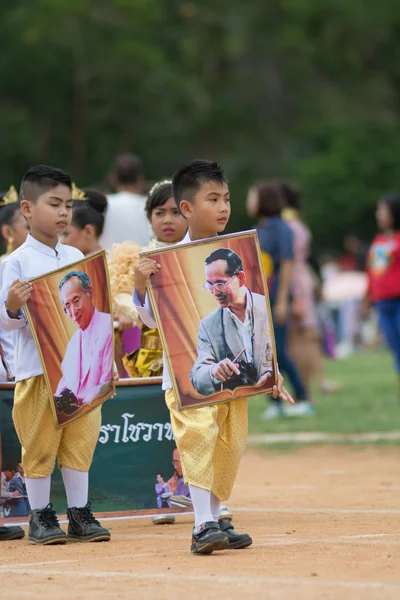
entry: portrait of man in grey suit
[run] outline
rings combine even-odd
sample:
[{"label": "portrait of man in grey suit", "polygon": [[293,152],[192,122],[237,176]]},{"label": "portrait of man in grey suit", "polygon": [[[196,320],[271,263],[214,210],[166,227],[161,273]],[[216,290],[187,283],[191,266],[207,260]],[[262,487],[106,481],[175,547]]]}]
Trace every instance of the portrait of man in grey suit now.
[{"label": "portrait of man in grey suit", "polygon": [[224,389],[232,389],[245,385],[255,385],[262,386],[273,372],[272,344],[265,296],[253,292],[246,287],[246,276],[240,256],[228,248],[220,248],[209,255],[205,261],[205,289],[215,297],[218,307],[200,322],[198,334],[198,355],[190,374],[192,385],[199,394],[206,396]]}]

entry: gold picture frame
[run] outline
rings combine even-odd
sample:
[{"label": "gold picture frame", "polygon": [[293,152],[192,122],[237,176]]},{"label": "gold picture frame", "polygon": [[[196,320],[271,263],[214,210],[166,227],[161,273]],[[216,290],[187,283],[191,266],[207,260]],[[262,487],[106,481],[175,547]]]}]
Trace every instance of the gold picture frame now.
[{"label": "gold picture frame", "polygon": [[[198,407],[271,392],[277,381],[278,373],[275,342],[270,303],[257,231],[252,230],[143,252],[140,256],[154,259],[161,267],[157,274],[151,276],[148,291],[156,322],[159,330],[175,396],[178,410]],[[227,306],[221,306],[220,301],[229,302],[217,294],[205,290],[205,259],[218,250],[224,249],[223,256],[234,254],[239,258],[242,270],[237,270],[236,293],[248,297],[249,314],[246,326],[251,341],[237,353],[239,342],[249,338],[236,335],[241,326],[226,320],[233,311],[226,312]],[[208,366],[223,360],[224,355],[238,361],[240,372],[239,380],[231,377],[231,383],[215,381]],[[267,379],[259,386],[262,377]]]},{"label": "gold picture frame", "polygon": [[[51,399],[51,406],[55,425],[57,429],[65,426],[101,404],[115,394],[115,384],[112,378],[114,369],[115,351],[112,300],[105,250],[102,250],[80,260],[30,280],[33,285],[32,293],[24,309],[41,362],[44,375]],[[59,295],[58,286],[65,276],[73,272],[82,272],[88,275],[91,291],[85,292],[70,302],[68,309],[63,306]],[[87,327],[87,334],[83,334],[83,321],[90,312],[90,302],[94,309]],[[108,361],[112,363],[108,380]],[[75,325],[71,315],[77,315]],[[99,391],[92,399],[91,394]],[[82,370],[86,371],[82,380]],[[87,341],[88,349],[83,346]],[[108,331],[108,315],[110,329]],[[79,393],[82,397],[74,396]],[[75,357],[79,357],[78,364]]]}]

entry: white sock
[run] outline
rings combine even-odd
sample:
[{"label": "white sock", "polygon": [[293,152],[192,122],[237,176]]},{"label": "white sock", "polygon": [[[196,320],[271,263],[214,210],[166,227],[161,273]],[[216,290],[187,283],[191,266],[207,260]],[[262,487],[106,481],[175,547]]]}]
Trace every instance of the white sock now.
[{"label": "white sock", "polygon": [[211,499],[211,492],[202,488],[197,487],[189,484],[189,488],[194,510],[195,516],[195,528],[206,522],[210,522],[214,520],[212,515],[210,503]]},{"label": "white sock", "polygon": [[29,502],[32,510],[36,509],[41,510],[45,508],[50,502],[51,476],[40,478],[31,478],[25,477],[25,483]]},{"label": "white sock", "polygon": [[211,494],[211,500],[210,502],[211,512],[213,516],[213,521],[218,522],[219,521],[219,517],[221,505],[221,501],[212,493]]},{"label": "white sock", "polygon": [[79,508],[86,506],[88,499],[88,472],[83,472],[62,466],[62,475],[67,498],[68,508],[76,507]]}]

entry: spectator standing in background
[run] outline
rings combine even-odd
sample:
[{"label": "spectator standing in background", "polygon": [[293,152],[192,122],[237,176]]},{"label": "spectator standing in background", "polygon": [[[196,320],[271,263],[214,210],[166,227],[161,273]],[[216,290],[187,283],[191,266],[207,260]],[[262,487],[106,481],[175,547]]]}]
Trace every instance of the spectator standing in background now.
[{"label": "spectator standing in background", "polygon": [[[262,255],[264,269],[267,279],[268,289],[271,305],[275,337],[278,366],[280,370],[288,376],[295,393],[296,405],[285,407],[285,415],[307,415],[313,413],[313,406],[309,400],[309,396],[296,365],[287,352],[287,341],[289,321],[289,306],[291,295],[294,256],[293,245],[293,234],[289,226],[281,217],[281,213],[284,206],[284,198],[281,183],[272,181],[262,181],[255,184],[249,191],[247,199],[247,210],[250,217],[257,217],[259,221],[257,229]],[[264,413],[264,419],[274,418],[283,414],[282,404],[279,398],[274,400],[271,396],[271,405]]]},{"label": "spectator standing in background", "polygon": [[364,312],[366,312],[371,302],[376,311],[379,327],[393,355],[398,379],[399,390],[398,395],[400,400],[400,193],[385,194],[379,202],[376,213],[377,224],[380,232],[375,238],[369,250],[367,267],[368,283],[368,288],[365,300]]},{"label": "spectator standing in background", "polygon": [[305,385],[309,391],[313,377],[317,379],[322,391],[333,391],[338,388],[333,382],[325,381],[320,334],[318,328],[317,312],[314,298],[315,284],[308,261],[310,257],[312,234],[301,218],[300,193],[292,184],[283,181],[282,188],[285,204],[282,216],[292,230],[294,255],[292,293],[293,297],[289,332],[289,352],[298,367]]},{"label": "spectator standing in background", "polygon": [[339,258],[339,263],[342,270],[360,271],[365,272],[368,251],[368,247],[354,234],[350,233],[343,238],[343,246],[346,253]]},{"label": "spectator standing in background", "polygon": [[110,174],[110,183],[115,188],[117,193],[108,196],[108,206],[105,218],[104,230],[100,240],[101,246],[111,252],[113,243],[122,243],[126,241],[132,241],[141,246],[147,245],[150,240],[150,228],[145,213],[145,206],[146,198],[142,194],[144,177],[141,159],[133,154],[121,154],[116,160]]}]

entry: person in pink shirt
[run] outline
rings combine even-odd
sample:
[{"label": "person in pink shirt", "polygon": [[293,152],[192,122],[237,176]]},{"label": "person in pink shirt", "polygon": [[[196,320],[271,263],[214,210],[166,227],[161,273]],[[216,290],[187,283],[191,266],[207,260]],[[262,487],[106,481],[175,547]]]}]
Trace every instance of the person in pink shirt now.
[{"label": "person in pink shirt", "polygon": [[79,404],[89,404],[98,396],[107,391],[109,385],[112,379],[113,357],[112,334],[112,322],[110,313],[99,312],[93,304],[93,290],[88,274],[82,271],[71,271],[61,281],[59,285],[60,299],[64,306],[64,311],[78,328],[68,344],[62,364],[63,375],[60,381],[55,396],[60,396],[64,390],[70,390],[75,396]]},{"label": "person in pink shirt", "polygon": [[325,377],[325,373],[315,299],[315,285],[310,266],[308,261],[311,253],[312,233],[301,218],[300,194],[292,184],[283,181],[282,188],[286,206],[282,213],[283,218],[292,230],[293,240],[294,257],[292,287],[292,315],[288,346],[289,352],[299,369],[307,390],[310,390],[312,379],[316,378],[322,392],[338,391],[339,387],[336,382],[328,381]]}]

